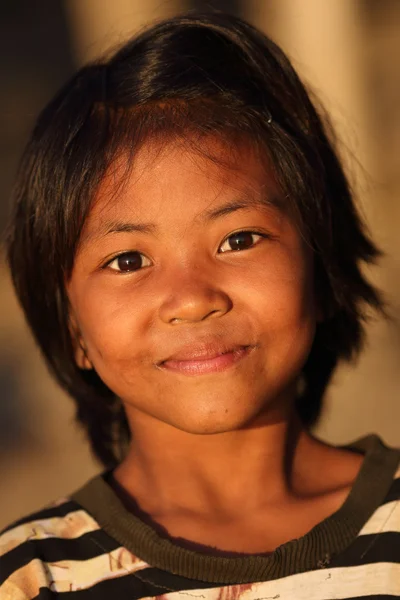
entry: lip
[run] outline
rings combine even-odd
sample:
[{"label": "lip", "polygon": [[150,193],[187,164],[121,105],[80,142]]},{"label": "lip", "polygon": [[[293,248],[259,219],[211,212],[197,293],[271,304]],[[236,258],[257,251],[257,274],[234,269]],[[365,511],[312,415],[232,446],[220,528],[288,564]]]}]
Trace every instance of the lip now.
[{"label": "lip", "polygon": [[212,345],[205,345],[183,349],[157,365],[161,369],[187,375],[199,375],[224,371],[237,363],[249,354],[253,347],[249,345],[237,345],[230,348]]}]

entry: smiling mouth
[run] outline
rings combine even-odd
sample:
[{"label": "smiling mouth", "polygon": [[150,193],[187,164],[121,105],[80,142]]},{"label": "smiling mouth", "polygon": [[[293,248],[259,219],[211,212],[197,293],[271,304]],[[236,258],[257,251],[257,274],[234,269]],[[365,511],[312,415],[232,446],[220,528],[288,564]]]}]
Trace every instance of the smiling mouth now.
[{"label": "smiling mouth", "polygon": [[254,347],[252,346],[240,346],[231,350],[210,356],[206,356],[199,358],[189,358],[184,360],[180,359],[169,359],[164,361],[158,365],[161,369],[187,375],[198,375],[221,372],[226,370],[235,365],[249,354]]}]

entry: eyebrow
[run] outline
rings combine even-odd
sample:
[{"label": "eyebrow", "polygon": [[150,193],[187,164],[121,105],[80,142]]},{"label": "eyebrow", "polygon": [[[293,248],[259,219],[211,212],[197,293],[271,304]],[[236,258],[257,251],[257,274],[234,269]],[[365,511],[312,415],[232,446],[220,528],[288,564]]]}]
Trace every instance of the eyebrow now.
[{"label": "eyebrow", "polygon": [[[279,200],[275,198],[267,198],[259,199],[252,197],[247,197],[240,200],[228,202],[218,208],[205,210],[195,218],[205,223],[211,222],[240,210],[250,209],[256,207],[262,207],[266,208],[279,206]],[[141,233],[151,235],[156,235],[158,227],[153,223],[128,222],[115,220],[106,222],[97,230],[85,236],[83,243],[87,242],[94,239],[99,239],[111,234],[120,233]]]},{"label": "eyebrow", "polygon": [[242,209],[249,209],[257,207],[274,207],[278,206],[278,201],[274,199],[270,198],[256,199],[258,198],[249,197],[236,201],[231,201],[215,209],[209,209],[203,212],[199,215],[199,219],[204,222],[217,220],[217,219]]},{"label": "eyebrow", "polygon": [[136,223],[128,222],[112,221],[105,224],[100,234],[102,237],[109,234],[116,233],[131,233],[136,232],[148,234],[155,234],[157,228],[155,224],[149,223]]},{"label": "eyebrow", "polygon": [[155,224],[149,223],[137,223],[115,220],[113,221],[108,221],[103,224],[92,232],[88,232],[83,236],[82,245],[94,240],[98,240],[107,236],[108,235],[118,233],[138,233],[151,234],[155,235],[157,228]]}]

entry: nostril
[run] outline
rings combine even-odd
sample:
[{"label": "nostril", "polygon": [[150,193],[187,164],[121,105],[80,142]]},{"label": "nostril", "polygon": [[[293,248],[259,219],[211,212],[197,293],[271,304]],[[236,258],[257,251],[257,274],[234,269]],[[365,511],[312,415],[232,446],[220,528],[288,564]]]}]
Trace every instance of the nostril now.
[{"label": "nostril", "polygon": [[200,320],[204,320],[217,313],[217,314],[221,312],[219,309],[212,309],[208,314],[204,315],[202,319]]}]

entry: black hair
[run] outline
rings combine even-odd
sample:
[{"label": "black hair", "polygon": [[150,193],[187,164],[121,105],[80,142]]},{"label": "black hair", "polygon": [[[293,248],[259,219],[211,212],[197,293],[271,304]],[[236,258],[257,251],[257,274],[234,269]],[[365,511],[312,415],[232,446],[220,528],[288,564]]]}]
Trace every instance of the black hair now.
[{"label": "black hair", "polygon": [[86,429],[95,455],[108,467],[119,460],[129,432],[121,402],[93,371],[82,370],[76,365],[69,323],[69,305],[66,291],[82,229],[97,187],[115,158],[123,151],[136,152],[139,145],[151,137],[164,138],[214,135],[227,140],[243,138],[264,147],[288,203],[297,216],[299,227],[314,253],[316,287],[325,318],[318,326],[311,351],[303,370],[303,384],[296,408],[307,427],[316,421],[327,385],[339,360],[352,358],[361,349],[368,306],[382,310],[382,299],[362,273],[362,263],[370,263],[379,255],[356,210],[349,185],[330,138],[328,122],[318,115],[303,85],[283,52],[267,37],[241,19],[218,12],[185,14],[159,23],[133,38],[107,60],[84,67],[73,77],[41,113],[22,160],[14,195],[14,207],[7,238],[9,263],[16,291],[32,331],[51,371],[61,385],[76,401],[78,419]]}]

